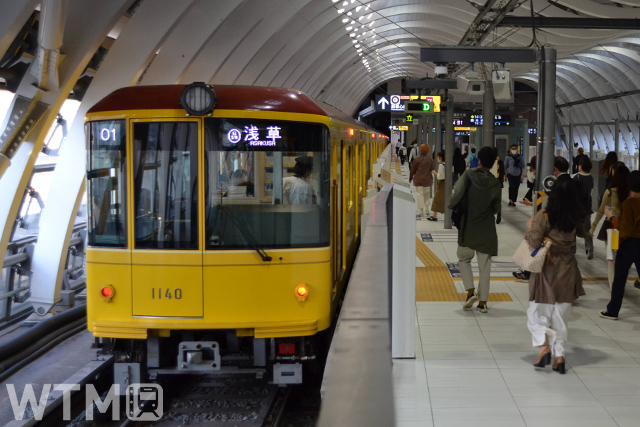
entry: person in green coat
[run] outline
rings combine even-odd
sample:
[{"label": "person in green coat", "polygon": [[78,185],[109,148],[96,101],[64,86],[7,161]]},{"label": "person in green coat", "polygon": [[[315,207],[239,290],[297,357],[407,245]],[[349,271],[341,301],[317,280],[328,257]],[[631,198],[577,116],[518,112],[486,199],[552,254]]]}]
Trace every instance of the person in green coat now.
[{"label": "person in green coat", "polygon": [[[458,231],[458,244],[457,255],[459,259],[459,267],[464,285],[467,292],[467,297],[463,307],[468,310],[473,306],[474,302],[479,299],[477,309],[481,312],[486,313],[490,284],[491,259],[498,254],[498,241],[495,223],[495,215],[501,212],[501,185],[490,171],[496,161],[496,150],[491,147],[484,147],[478,152],[479,168],[467,169],[455,185],[449,208],[454,209],[466,194],[468,210],[463,216],[461,227]],[[471,261],[476,254],[479,268],[478,289],[476,293],[471,265]]]}]

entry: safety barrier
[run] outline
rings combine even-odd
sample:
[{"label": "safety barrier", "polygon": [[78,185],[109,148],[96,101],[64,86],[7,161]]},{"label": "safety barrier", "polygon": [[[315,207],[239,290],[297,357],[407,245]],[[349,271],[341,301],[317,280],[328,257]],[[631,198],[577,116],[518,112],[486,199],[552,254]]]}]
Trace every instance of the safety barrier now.
[{"label": "safety barrier", "polygon": [[[0,275],[0,329],[7,323],[32,311],[31,304],[27,301],[30,295],[31,277],[31,262],[34,246],[37,240],[37,236],[30,236],[10,243],[3,264],[2,271]],[[69,244],[63,280],[63,291],[78,292],[86,286],[85,273],[85,256],[84,243],[86,239],[86,221],[75,225]]]},{"label": "safety barrier", "polygon": [[391,269],[392,259],[391,236],[392,230],[386,219],[391,218],[392,185],[385,185],[376,197],[367,221],[362,222],[367,224],[360,246],[328,357],[322,388],[323,400],[318,427],[359,426],[379,426],[390,427],[395,425],[395,417],[391,368]]}]

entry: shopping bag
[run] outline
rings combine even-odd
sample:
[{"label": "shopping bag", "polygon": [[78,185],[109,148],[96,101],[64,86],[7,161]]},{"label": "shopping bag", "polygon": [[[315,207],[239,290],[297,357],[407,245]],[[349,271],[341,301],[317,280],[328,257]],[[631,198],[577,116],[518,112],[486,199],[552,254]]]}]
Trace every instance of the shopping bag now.
[{"label": "shopping bag", "polygon": [[547,256],[548,250],[551,243],[547,238],[540,247],[536,248],[530,247],[527,241],[523,239],[523,240],[512,257],[513,261],[525,271],[536,273],[541,273]]},{"label": "shopping bag", "polygon": [[613,223],[610,219],[605,219],[603,222],[599,232],[596,239],[607,242],[607,230],[611,229],[613,227]]},{"label": "shopping bag", "polygon": [[607,236],[606,255],[608,261],[615,261],[615,251],[617,251],[619,246],[619,231],[616,229],[608,229],[607,232]]}]

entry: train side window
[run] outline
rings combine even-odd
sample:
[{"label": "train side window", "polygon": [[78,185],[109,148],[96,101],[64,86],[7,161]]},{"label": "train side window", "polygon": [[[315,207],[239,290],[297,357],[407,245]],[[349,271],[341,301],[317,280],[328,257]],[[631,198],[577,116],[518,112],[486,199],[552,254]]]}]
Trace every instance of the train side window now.
[{"label": "train side window", "polygon": [[198,126],[196,122],[142,122],[133,124],[134,187],[135,237],[135,247],[149,249],[198,249],[198,243]]},{"label": "train side window", "polygon": [[92,122],[86,125],[87,153],[87,200],[88,242],[89,246],[104,247],[127,247],[127,215],[126,202],[127,198],[126,185],[126,120],[112,120]]}]

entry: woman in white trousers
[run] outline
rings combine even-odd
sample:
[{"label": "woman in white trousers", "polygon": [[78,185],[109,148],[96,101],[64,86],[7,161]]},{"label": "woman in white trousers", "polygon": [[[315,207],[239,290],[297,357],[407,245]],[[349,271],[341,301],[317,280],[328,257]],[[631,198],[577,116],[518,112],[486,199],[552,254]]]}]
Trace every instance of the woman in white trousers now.
[{"label": "woman in white trousers", "polygon": [[527,325],[531,333],[533,346],[541,349],[539,356],[534,363],[534,367],[543,368],[550,363],[554,356],[553,370],[562,374],[566,373],[565,362],[566,343],[568,338],[567,320],[572,303],[580,296],[585,294],[582,284],[582,280],[574,254],[574,248],[576,244],[576,235],[583,237],[591,235],[581,226],[582,214],[573,181],[562,181],[555,185],[549,196],[547,207],[527,222],[528,230],[524,238],[532,248],[540,247],[544,241],[551,241],[547,259],[541,273],[531,273],[529,280],[529,295],[530,305],[527,311]]}]

